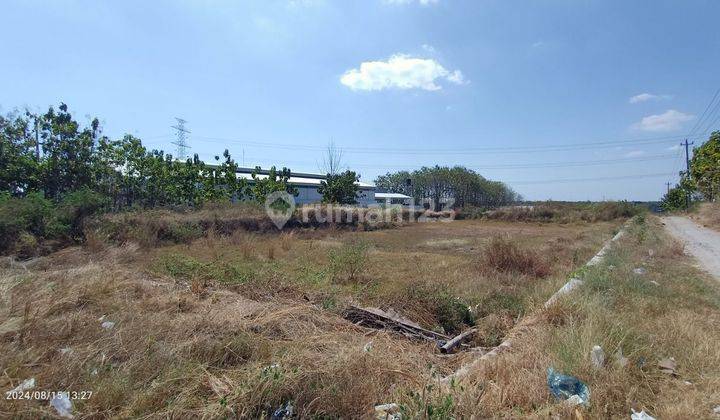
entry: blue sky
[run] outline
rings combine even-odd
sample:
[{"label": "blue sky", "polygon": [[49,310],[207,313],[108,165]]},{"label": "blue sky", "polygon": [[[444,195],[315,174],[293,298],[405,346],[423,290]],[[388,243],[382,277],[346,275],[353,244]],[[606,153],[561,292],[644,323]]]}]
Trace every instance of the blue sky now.
[{"label": "blue sky", "polygon": [[95,114],[104,122],[104,133],[115,138],[127,132],[141,137],[149,146],[174,152],[171,126],[176,115],[188,120],[192,150],[206,160],[226,148],[246,166],[277,164],[299,171],[317,171],[322,151],[331,138],[345,150],[345,163],[369,182],[383,172],[429,165],[465,165],[492,179],[505,181],[528,199],[658,199],[683,162],[676,144],[688,133],[696,140],[706,137],[696,123],[720,83],[720,37],[717,32],[720,1],[653,1],[361,0],[167,1],[9,1],[3,2],[0,24],[3,50],[0,72],[2,113],[25,107],[38,110],[64,100],[79,120]]}]

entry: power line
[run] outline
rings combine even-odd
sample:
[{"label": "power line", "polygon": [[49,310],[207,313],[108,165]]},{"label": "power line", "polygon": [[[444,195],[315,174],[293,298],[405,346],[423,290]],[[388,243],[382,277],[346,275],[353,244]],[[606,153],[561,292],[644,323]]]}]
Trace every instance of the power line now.
[{"label": "power line", "polygon": [[[713,118],[713,114],[717,113],[718,109],[720,105],[720,100],[716,104],[715,102],[718,97],[720,93],[720,87],[715,93],[698,120],[688,135],[692,136],[694,132],[702,126],[704,122],[711,121],[711,118]],[[713,123],[711,122],[710,126],[706,127],[705,132],[711,127]],[[712,111],[708,112],[712,107]],[[713,103],[716,105],[713,108]]]},{"label": "power line", "polygon": [[602,177],[590,178],[574,178],[530,181],[502,181],[507,184],[524,185],[544,184],[559,183],[589,182],[611,180],[636,179],[662,177],[668,176],[670,173],[655,173],[651,174],[640,174],[621,176]]},{"label": "power line", "polygon": [[[670,136],[642,139],[569,144],[563,144],[536,146],[490,147],[476,147],[443,149],[393,148],[371,147],[343,147],[344,151],[351,153],[366,154],[393,154],[414,155],[431,154],[435,155],[442,154],[462,154],[460,155],[495,153],[519,153],[565,151],[608,148],[627,145],[644,145],[674,142],[689,136],[676,135]],[[298,151],[323,151],[326,147],[307,145],[260,142],[229,138],[193,136],[201,141],[225,143],[232,142],[241,143],[246,146],[250,146]]]},{"label": "power line", "polygon": [[[677,158],[677,154],[662,154],[635,158],[576,161],[550,162],[498,165],[489,165],[461,164],[476,170],[495,169],[520,169],[543,168],[557,168],[587,166],[594,166],[616,164],[634,163],[652,161],[668,160]],[[434,166],[434,164],[419,164],[415,165],[401,164],[356,164],[350,163],[346,166],[353,168],[398,168],[404,166],[412,166],[416,167],[429,166]],[[283,161],[284,164],[301,165],[314,165],[310,162],[300,161]]]}]

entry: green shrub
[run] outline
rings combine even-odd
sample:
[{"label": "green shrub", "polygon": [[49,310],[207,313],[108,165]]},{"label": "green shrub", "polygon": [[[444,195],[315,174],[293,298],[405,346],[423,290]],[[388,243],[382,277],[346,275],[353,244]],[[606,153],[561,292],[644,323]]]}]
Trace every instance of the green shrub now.
[{"label": "green shrub", "polygon": [[82,189],[69,193],[64,196],[58,207],[60,217],[65,225],[69,226],[69,233],[74,238],[82,238],[84,225],[85,220],[89,217],[98,214],[107,207],[109,200],[103,195],[84,187]]},{"label": "green shrub", "polygon": [[[0,201],[0,253],[12,250],[23,232],[32,235],[36,238],[49,238],[58,239],[66,236],[68,232],[68,227],[58,220],[54,204],[40,193],[31,193],[23,198],[9,197],[5,195]],[[27,237],[23,240],[26,246],[29,242]]]},{"label": "green shrub", "polygon": [[423,308],[434,316],[437,323],[446,333],[451,334],[458,333],[461,329],[462,325],[474,325],[474,318],[466,303],[455,297],[446,290],[443,285],[432,283],[412,283],[404,290],[402,299],[406,300],[408,305],[417,308]]},{"label": "green shrub", "polygon": [[478,306],[478,316],[482,317],[498,313],[506,313],[514,318],[520,315],[524,312],[524,304],[522,299],[515,295],[499,291],[496,291],[482,299]]},{"label": "green shrub", "polygon": [[186,255],[175,253],[172,253],[161,256],[156,262],[157,271],[168,275],[177,280],[190,281],[194,280],[213,281],[228,284],[241,284],[252,280],[255,276],[255,272],[251,266],[240,264],[234,264],[221,261],[217,261],[205,263]]},{"label": "green shrub", "polygon": [[367,264],[369,247],[367,243],[363,242],[355,242],[357,243],[348,244],[336,249],[332,249],[328,252],[328,256],[330,263],[330,271],[334,280],[340,276],[344,276],[346,280],[353,280],[365,270]]},{"label": "green shrub", "polygon": [[158,239],[163,240],[167,240],[174,243],[183,243],[187,244],[203,236],[203,231],[202,227],[195,223],[190,222],[186,223],[179,222],[177,223],[169,223],[159,232]]},{"label": "green shrub", "polygon": [[36,256],[38,252],[38,242],[37,238],[33,235],[23,231],[18,236],[15,242],[14,247],[14,254],[22,259],[29,258]]}]

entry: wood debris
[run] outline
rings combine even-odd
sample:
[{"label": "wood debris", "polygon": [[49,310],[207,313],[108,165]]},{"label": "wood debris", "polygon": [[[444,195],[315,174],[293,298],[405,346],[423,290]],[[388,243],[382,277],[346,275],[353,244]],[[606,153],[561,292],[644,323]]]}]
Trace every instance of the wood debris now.
[{"label": "wood debris", "polygon": [[412,339],[432,341],[438,343],[438,346],[443,346],[449,340],[448,336],[429,330],[423,328],[412,321],[404,318],[394,310],[384,311],[378,308],[366,307],[362,307],[351,305],[346,310],[344,314],[344,318],[358,325],[370,328],[391,330],[408,338]]}]

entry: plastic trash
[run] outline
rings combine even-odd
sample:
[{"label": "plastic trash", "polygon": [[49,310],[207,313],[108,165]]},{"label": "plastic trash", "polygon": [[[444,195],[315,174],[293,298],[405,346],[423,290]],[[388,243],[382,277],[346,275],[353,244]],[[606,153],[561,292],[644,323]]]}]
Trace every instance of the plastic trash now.
[{"label": "plastic trash", "polygon": [[28,390],[33,389],[35,386],[35,378],[30,378],[23,381],[16,387],[12,390],[11,389],[10,393],[21,393]]},{"label": "plastic trash", "polygon": [[656,419],[648,414],[643,410],[641,412],[637,412],[633,409],[632,409],[631,420],[656,420]]},{"label": "plastic trash", "polygon": [[720,415],[720,405],[716,406],[713,410],[713,413],[717,415]]},{"label": "plastic trash", "polygon": [[670,356],[670,358],[663,359],[658,362],[658,366],[661,372],[665,373],[672,376],[677,376],[676,370],[677,368],[677,364],[674,358]]},{"label": "plastic trash", "polygon": [[271,417],[271,420],[278,420],[289,419],[293,417],[294,412],[294,408],[291,401],[289,401],[284,404],[274,411]]},{"label": "plastic trash", "polygon": [[72,403],[67,392],[61,392],[56,394],[54,398],[50,401],[50,405],[55,409],[60,417],[69,418],[73,418],[72,411]]},{"label": "plastic trash", "polygon": [[112,329],[115,325],[115,323],[111,321],[104,321],[101,325],[102,328],[107,330]]},{"label": "plastic trash", "polygon": [[550,391],[557,399],[567,400],[575,395],[578,397],[573,399],[573,401],[586,406],[589,405],[590,391],[586,384],[575,377],[558,373],[551,367],[547,369],[547,383]]},{"label": "plastic trash", "polygon": [[621,348],[618,348],[617,352],[615,354],[615,361],[618,366],[622,368],[623,368],[628,364],[629,360],[628,358],[624,357],[623,353]]},{"label": "plastic trash", "polygon": [[599,345],[595,345],[592,350],[590,354],[592,363],[595,368],[602,368],[605,362],[605,354],[603,350]]},{"label": "plastic trash", "polygon": [[633,269],[633,273],[637,275],[645,275],[647,272],[646,268],[640,267],[638,268]]},{"label": "plastic trash", "polygon": [[371,351],[373,347],[373,342],[372,340],[370,341],[364,345],[363,350],[366,353]]},{"label": "plastic trash", "polygon": [[375,406],[376,419],[381,420],[394,420],[401,419],[400,408],[398,404],[394,403],[389,403]]}]

